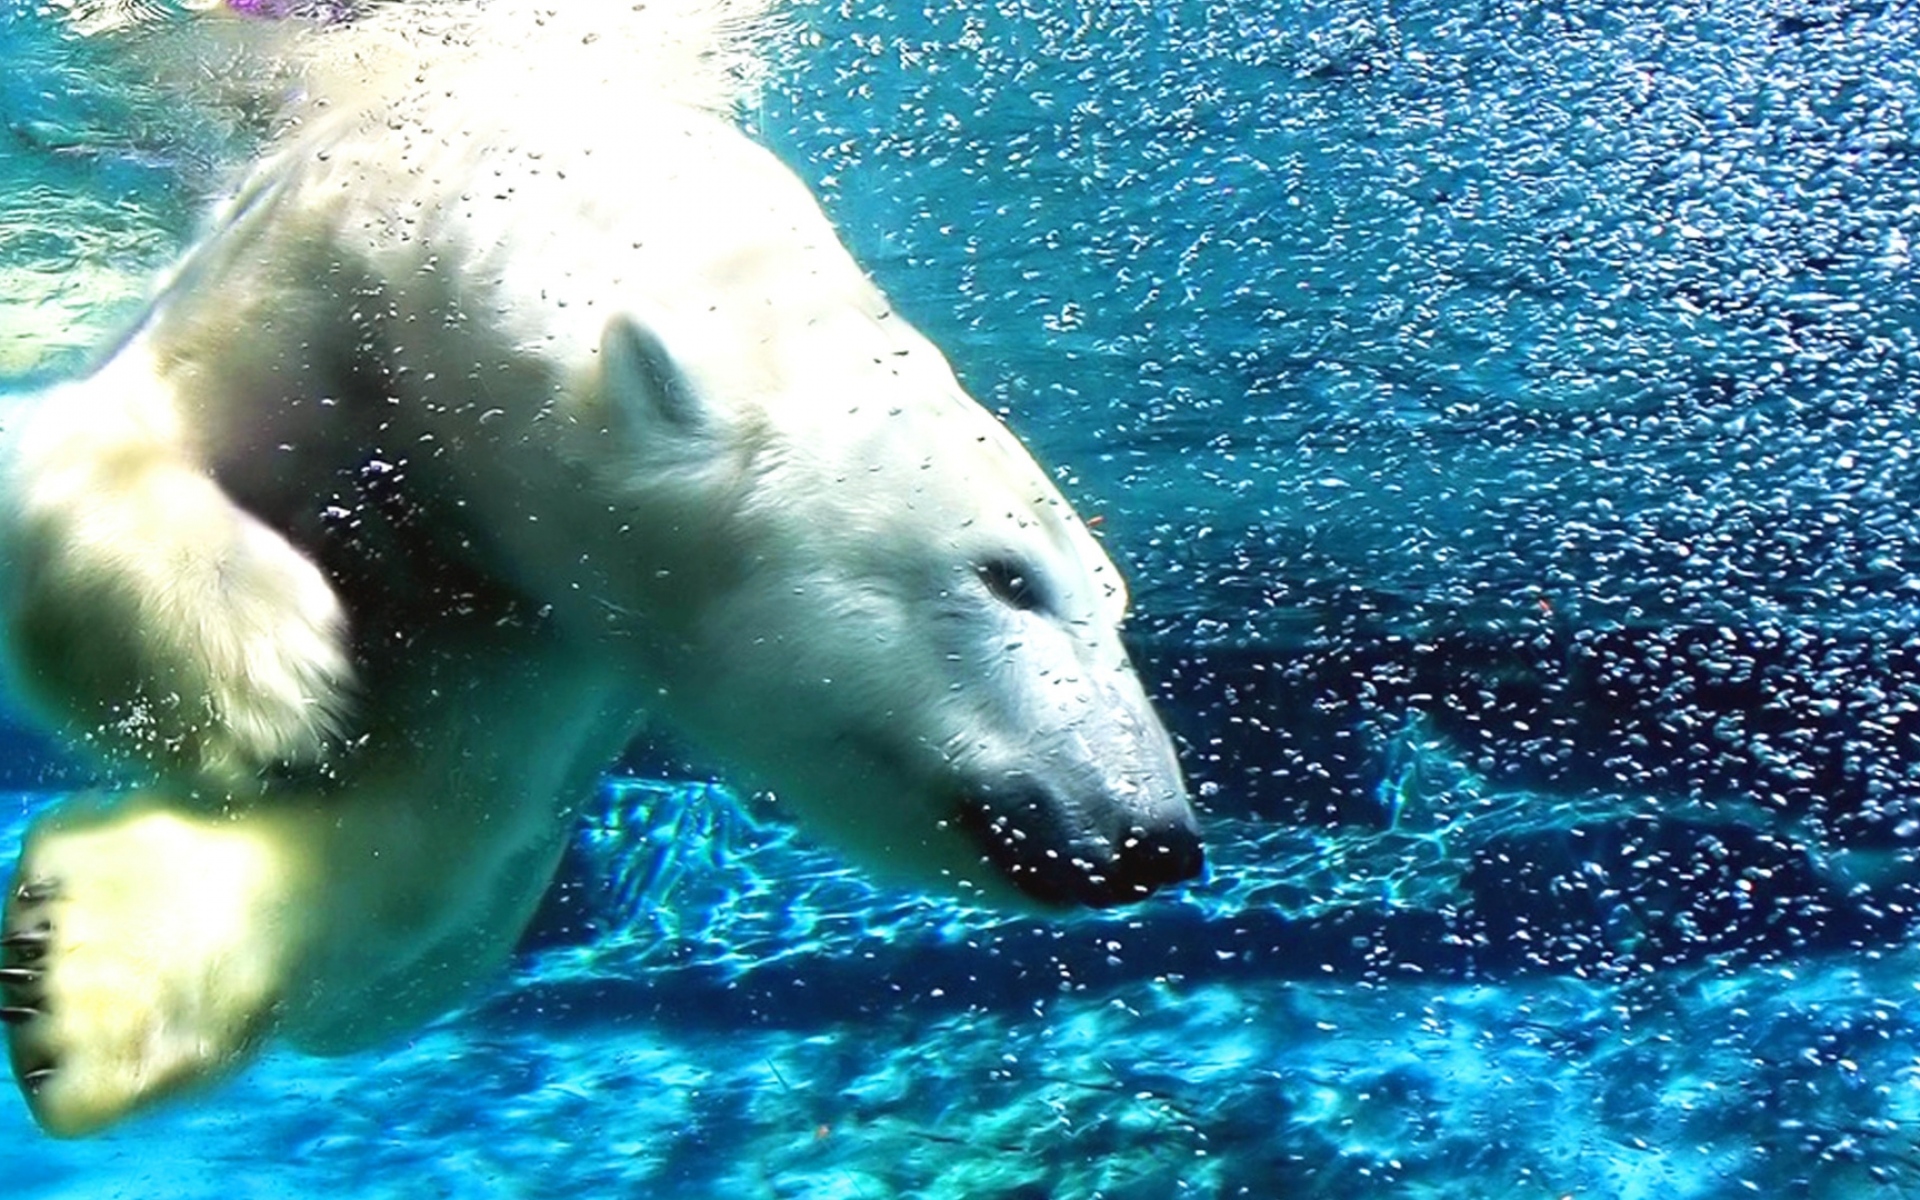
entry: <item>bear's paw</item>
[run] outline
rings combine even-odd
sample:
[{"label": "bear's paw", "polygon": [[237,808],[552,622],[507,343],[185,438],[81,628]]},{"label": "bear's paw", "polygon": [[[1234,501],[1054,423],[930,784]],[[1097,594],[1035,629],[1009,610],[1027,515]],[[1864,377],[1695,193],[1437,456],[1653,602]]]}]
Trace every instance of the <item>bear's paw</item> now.
[{"label": "bear's paw", "polygon": [[0,1016],[6,1021],[13,1070],[31,1111],[46,1131],[66,1137],[92,1132],[170,1095],[222,1076],[245,1062],[269,1030],[295,949],[293,872],[281,852],[246,824],[188,817],[137,801],[113,806],[79,804],[36,826],[9,894],[0,931]]},{"label": "bear's paw", "polygon": [[11,531],[14,583],[9,639],[25,685],[36,698],[105,748],[228,790],[275,768],[319,762],[340,732],[352,684],[345,609],[322,571],[287,540],[232,502],[215,482],[165,453],[147,453],[136,467],[112,469],[125,457],[62,443],[60,455],[42,453]]},{"label": "bear's paw", "polygon": [[215,778],[244,778],[277,763],[308,763],[320,758],[339,729],[351,682],[351,670],[345,650],[345,617],[338,600],[320,571],[281,537],[250,518],[243,518],[228,554],[214,564],[198,603],[207,615],[177,649],[173,662],[186,676],[187,693],[203,697],[207,720],[195,731],[200,769]]}]

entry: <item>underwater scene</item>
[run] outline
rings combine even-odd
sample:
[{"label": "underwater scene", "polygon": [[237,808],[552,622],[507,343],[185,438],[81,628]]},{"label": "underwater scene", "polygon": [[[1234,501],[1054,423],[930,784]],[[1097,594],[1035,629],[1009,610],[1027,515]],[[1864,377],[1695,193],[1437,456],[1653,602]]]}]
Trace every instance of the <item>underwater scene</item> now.
[{"label": "underwater scene", "polygon": [[[1019,915],[905,887],[849,864],[691,745],[644,735],[598,785],[509,969],[449,1016],[340,1057],[273,1046],[247,1070],[82,1141],[48,1137],[11,1090],[0,1101],[0,1194],[16,1200],[577,1197],[1040,1200],[1200,1197],[1887,1198],[1920,1194],[1920,287],[1920,6],[1895,0],[1090,0],[806,0],[789,8],[748,125],[815,193],[855,258],[1043,464],[1130,583],[1126,644],[1173,739],[1202,828],[1205,873],[1130,905],[1056,916]],[[0,0],[0,415],[107,349],[265,142],[268,118],[148,73],[135,41],[209,18],[161,0]],[[13,701],[0,724],[0,857],[11,867],[32,817],[100,776]]]}]

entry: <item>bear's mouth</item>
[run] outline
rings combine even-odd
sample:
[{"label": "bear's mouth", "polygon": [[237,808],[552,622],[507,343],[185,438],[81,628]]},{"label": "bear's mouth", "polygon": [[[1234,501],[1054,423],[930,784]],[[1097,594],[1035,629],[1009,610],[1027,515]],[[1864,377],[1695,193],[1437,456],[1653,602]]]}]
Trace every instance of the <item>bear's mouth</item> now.
[{"label": "bear's mouth", "polygon": [[1163,819],[1134,821],[1108,835],[1089,829],[1075,829],[1063,815],[1105,808],[1062,803],[1037,786],[964,797],[959,805],[955,823],[979,846],[987,862],[1027,899],[1049,909],[1107,908],[1145,899],[1163,887],[1196,877],[1205,864],[1197,823],[1184,811]]}]

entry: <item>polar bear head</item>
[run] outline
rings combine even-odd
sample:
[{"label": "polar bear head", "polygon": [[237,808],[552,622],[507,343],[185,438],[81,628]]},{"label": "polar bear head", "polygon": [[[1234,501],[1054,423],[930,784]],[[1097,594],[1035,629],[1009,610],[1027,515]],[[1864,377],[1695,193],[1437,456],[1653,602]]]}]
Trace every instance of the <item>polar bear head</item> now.
[{"label": "polar bear head", "polygon": [[[774,794],[813,832],[883,874],[1047,906],[1119,904],[1196,873],[1203,855],[1169,736],[1149,705],[1118,636],[1128,597],[1119,573],[1024,447],[965,392],[941,353],[897,314],[856,263],[803,183],[727,122],[669,104],[638,118],[624,157],[547,145],[542,174],[520,178],[510,202],[472,188],[436,224],[461,231],[469,262],[442,232],[436,278],[468,281],[449,327],[512,348],[554,379],[523,391],[556,398],[478,429],[469,421],[471,362],[493,351],[460,348],[409,373],[450,390],[411,411],[448,414],[436,445],[496,438],[494,485],[464,489],[463,502],[542,601],[600,633],[604,652],[645,687],[644,707]],[[523,213],[548,201],[571,219],[529,226]],[[551,470],[551,438],[568,466]],[[499,465],[531,448],[525,466]]]},{"label": "polar bear head", "polygon": [[1034,460],[1000,423],[966,395],[941,356],[861,281],[857,301],[833,311],[835,364],[781,362],[782,351],[698,358],[699,333],[670,338],[627,318],[609,324],[601,354],[614,439],[632,447],[624,478],[609,484],[632,509],[627,528],[655,531],[628,590],[653,597],[609,612],[645,615],[645,643],[666,649],[651,669],[663,714],[774,793],[810,831],[881,874],[997,900],[1051,907],[1124,903],[1197,873],[1202,857],[1195,820],[1169,738],[1149,704],[1118,635],[1128,597],[1120,573]]}]

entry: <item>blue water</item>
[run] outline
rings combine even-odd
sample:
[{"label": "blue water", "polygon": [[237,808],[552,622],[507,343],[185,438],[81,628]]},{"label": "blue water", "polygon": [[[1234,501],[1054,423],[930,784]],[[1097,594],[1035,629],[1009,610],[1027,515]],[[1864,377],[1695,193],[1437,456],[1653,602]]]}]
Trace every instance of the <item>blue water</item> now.
[{"label": "blue water", "polygon": [[[339,1061],[278,1055],[222,1089],[86,1144],[43,1140],[13,1100],[0,1105],[0,1178],[9,1197],[825,1197],[1898,1196],[1920,1189],[1920,955],[1914,954],[1920,787],[1917,282],[1908,249],[1920,236],[1920,9],[1900,3],[1127,3],[851,3],[801,8],[818,45],[798,45],[753,123],[819,189],[862,261],[1059,473],[1135,580],[1134,638],[1208,815],[1210,878],[1125,914],[1037,925],[873,888],[721,788],[610,782],[513,974],[476,1006],[397,1046]],[[9,3],[0,31],[0,369],[13,384],[74,368],[165,262],[258,131],[166,100],[49,8]],[[6,737],[4,837],[78,769],[23,732]],[[684,776],[673,747],[640,747],[627,772]]]}]

